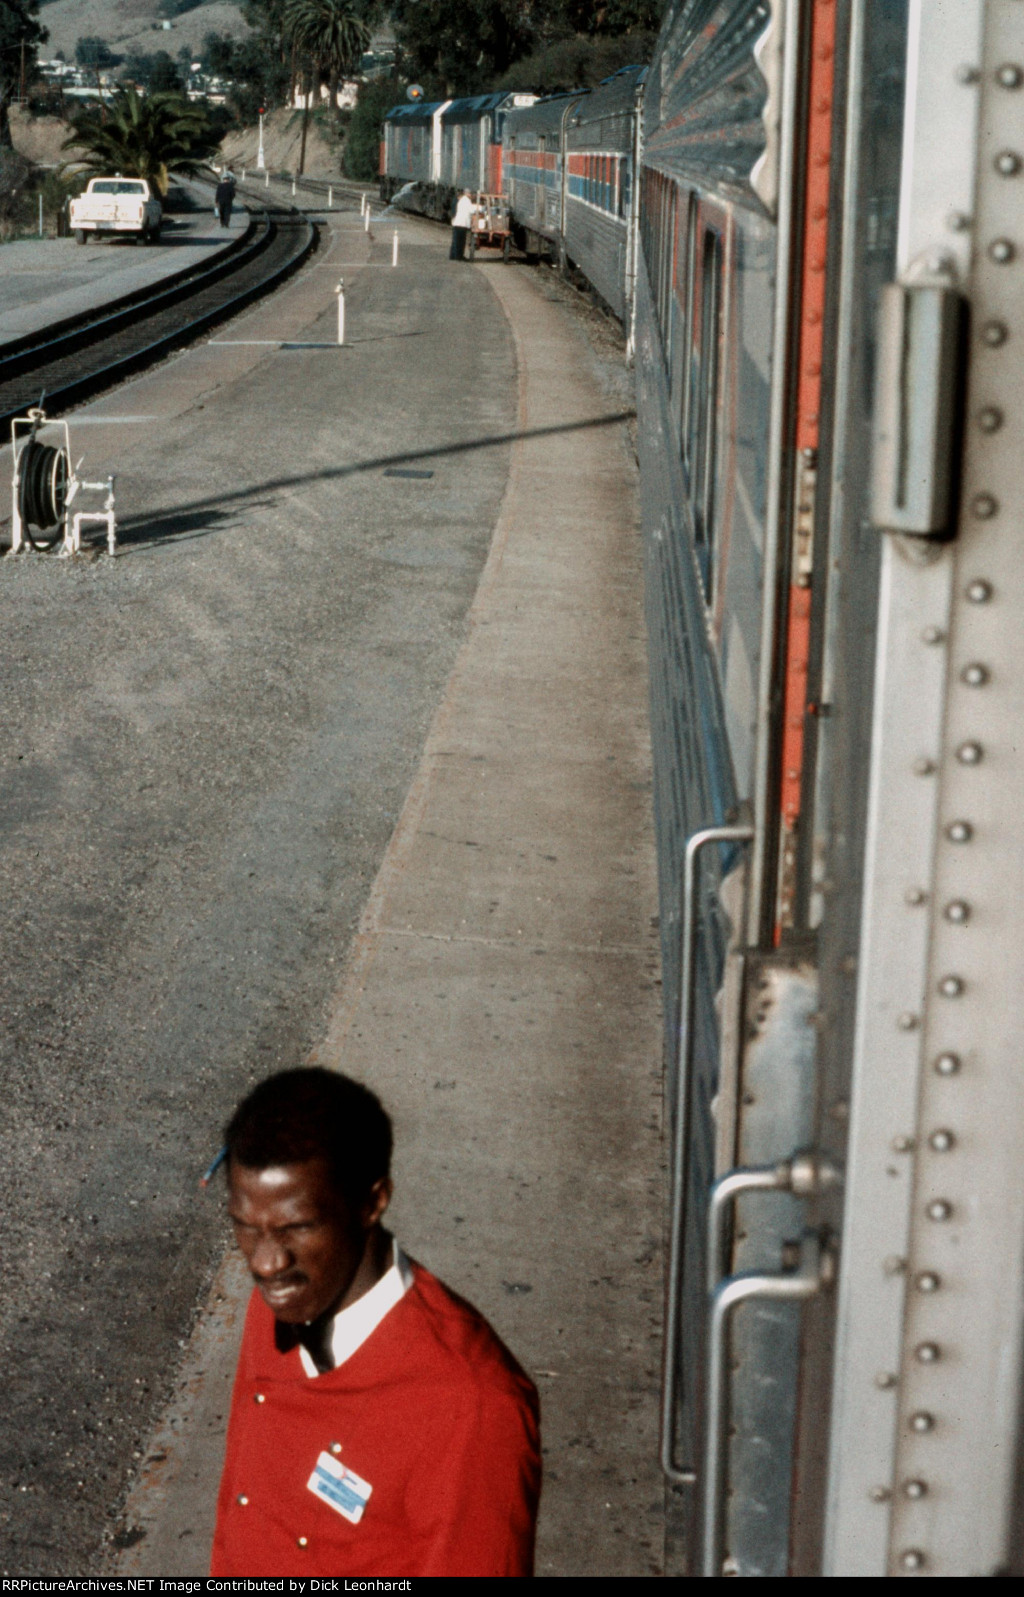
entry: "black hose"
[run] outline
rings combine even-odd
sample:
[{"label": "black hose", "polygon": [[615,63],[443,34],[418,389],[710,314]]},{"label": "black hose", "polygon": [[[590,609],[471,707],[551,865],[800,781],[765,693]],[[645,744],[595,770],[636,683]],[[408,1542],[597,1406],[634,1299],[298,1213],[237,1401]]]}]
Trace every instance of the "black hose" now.
[{"label": "black hose", "polygon": [[68,457],[64,449],[45,444],[32,437],[20,452],[18,463],[19,484],[18,507],[25,536],[34,549],[48,550],[62,536],[70,472]]}]

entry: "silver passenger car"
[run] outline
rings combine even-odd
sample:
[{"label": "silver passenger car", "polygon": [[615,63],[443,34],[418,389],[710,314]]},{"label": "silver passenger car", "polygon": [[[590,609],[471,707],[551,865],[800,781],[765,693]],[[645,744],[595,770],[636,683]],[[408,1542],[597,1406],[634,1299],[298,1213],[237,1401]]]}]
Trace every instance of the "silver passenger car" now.
[{"label": "silver passenger car", "polygon": [[632,293],[634,270],[632,257],[634,184],[638,149],[639,108],[646,69],[632,66],[623,70],[574,103],[565,122],[564,142],[565,184],[563,237],[566,257],[581,270],[612,311],[624,320]]},{"label": "silver passenger car", "polygon": [[504,190],[508,197],[516,242],[530,255],[546,254],[561,261],[564,226],[564,132],[567,120],[583,95],[559,95],[540,100],[530,108],[511,111],[505,119],[503,142]]}]

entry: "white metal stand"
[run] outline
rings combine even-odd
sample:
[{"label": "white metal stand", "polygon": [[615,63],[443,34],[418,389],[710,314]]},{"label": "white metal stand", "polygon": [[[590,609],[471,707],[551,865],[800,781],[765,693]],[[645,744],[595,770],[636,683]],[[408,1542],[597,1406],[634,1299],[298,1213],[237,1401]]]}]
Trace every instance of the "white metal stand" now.
[{"label": "white metal stand", "polygon": [[[20,493],[22,460],[29,443],[44,430],[56,430],[62,439],[63,454],[67,462],[68,476],[62,514],[63,532],[59,554],[64,557],[81,553],[81,529],[84,524],[101,524],[106,526],[108,552],[112,557],[116,551],[115,476],[98,481],[90,481],[77,477],[77,466],[71,467],[70,433],[67,421],[48,421],[43,410],[34,408],[25,416],[12,419],[11,435],[14,470],[12,476],[12,536],[11,555],[33,548],[21,518]],[[72,504],[80,492],[102,493],[106,496],[101,509],[76,511],[73,517],[69,514]]]}]

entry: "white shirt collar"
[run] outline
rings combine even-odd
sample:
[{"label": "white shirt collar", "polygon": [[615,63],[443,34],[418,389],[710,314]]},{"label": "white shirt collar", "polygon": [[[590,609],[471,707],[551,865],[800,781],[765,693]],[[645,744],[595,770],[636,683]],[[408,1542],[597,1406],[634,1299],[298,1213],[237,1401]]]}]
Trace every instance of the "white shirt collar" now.
[{"label": "white shirt collar", "polygon": [[[331,1346],[335,1369],[346,1362],[369,1337],[390,1311],[401,1299],[413,1283],[413,1269],[394,1238],[392,1244],[392,1263],[375,1285],[348,1307],[340,1310],[332,1321]],[[305,1373],[312,1378],[319,1373],[306,1347],[299,1345],[299,1351]]]}]

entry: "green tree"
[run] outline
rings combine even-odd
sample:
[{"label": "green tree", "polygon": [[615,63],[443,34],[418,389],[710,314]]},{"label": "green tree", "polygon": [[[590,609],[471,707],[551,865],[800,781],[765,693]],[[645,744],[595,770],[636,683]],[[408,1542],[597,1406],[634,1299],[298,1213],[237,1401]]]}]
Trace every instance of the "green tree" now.
[{"label": "green tree", "polygon": [[181,73],[167,51],[158,51],[154,53],[143,53],[131,52],[125,57],[123,77],[148,91],[163,92],[181,92],[184,87]]},{"label": "green tree", "polygon": [[165,195],[170,172],[194,173],[216,151],[220,137],[204,108],[183,98],[180,94],[154,93],[142,98],[132,85],[119,88],[103,106],[83,108],[69,119],[70,132],[63,145],[79,154],[86,172],[101,174],[116,172],[149,180]]},{"label": "green tree", "polygon": [[75,48],[75,60],[80,67],[95,71],[108,69],[117,64],[121,59],[112,52],[104,39],[98,36],[83,36],[78,39]]},{"label": "green tree", "polygon": [[336,103],[338,81],[343,72],[354,70],[370,39],[370,28],[355,0],[288,0],[283,19],[285,28],[296,53],[304,62],[305,95],[299,163],[299,174],[304,171],[311,100],[324,74],[329,80],[329,104],[333,113]]},{"label": "green tree", "polygon": [[657,38],[657,33],[639,29],[612,36],[575,35],[557,41],[517,62],[494,86],[501,89],[552,93],[581,88],[593,88],[622,67],[646,64],[651,58]]},{"label": "green tree", "polygon": [[394,78],[377,78],[361,84],[347,132],[344,151],[344,169],[347,175],[359,181],[371,182],[378,176],[381,125],[388,110],[404,98],[405,84]]},{"label": "green tree", "polygon": [[547,19],[538,21],[537,8],[526,0],[462,0],[455,6],[448,0],[394,0],[392,10],[403,73],[420,81],[429,92],[450,95],[470,94],[487,89],[493,81],[531,50],[541,36]]},{"label": "green tree", "polygon": [[12,148],[9,120],[9,106],[12,100],[21,96],[35,74],[38,46],[49,38],[48,30],[38,23],[39,0],[0,0],[0,147]]}]

